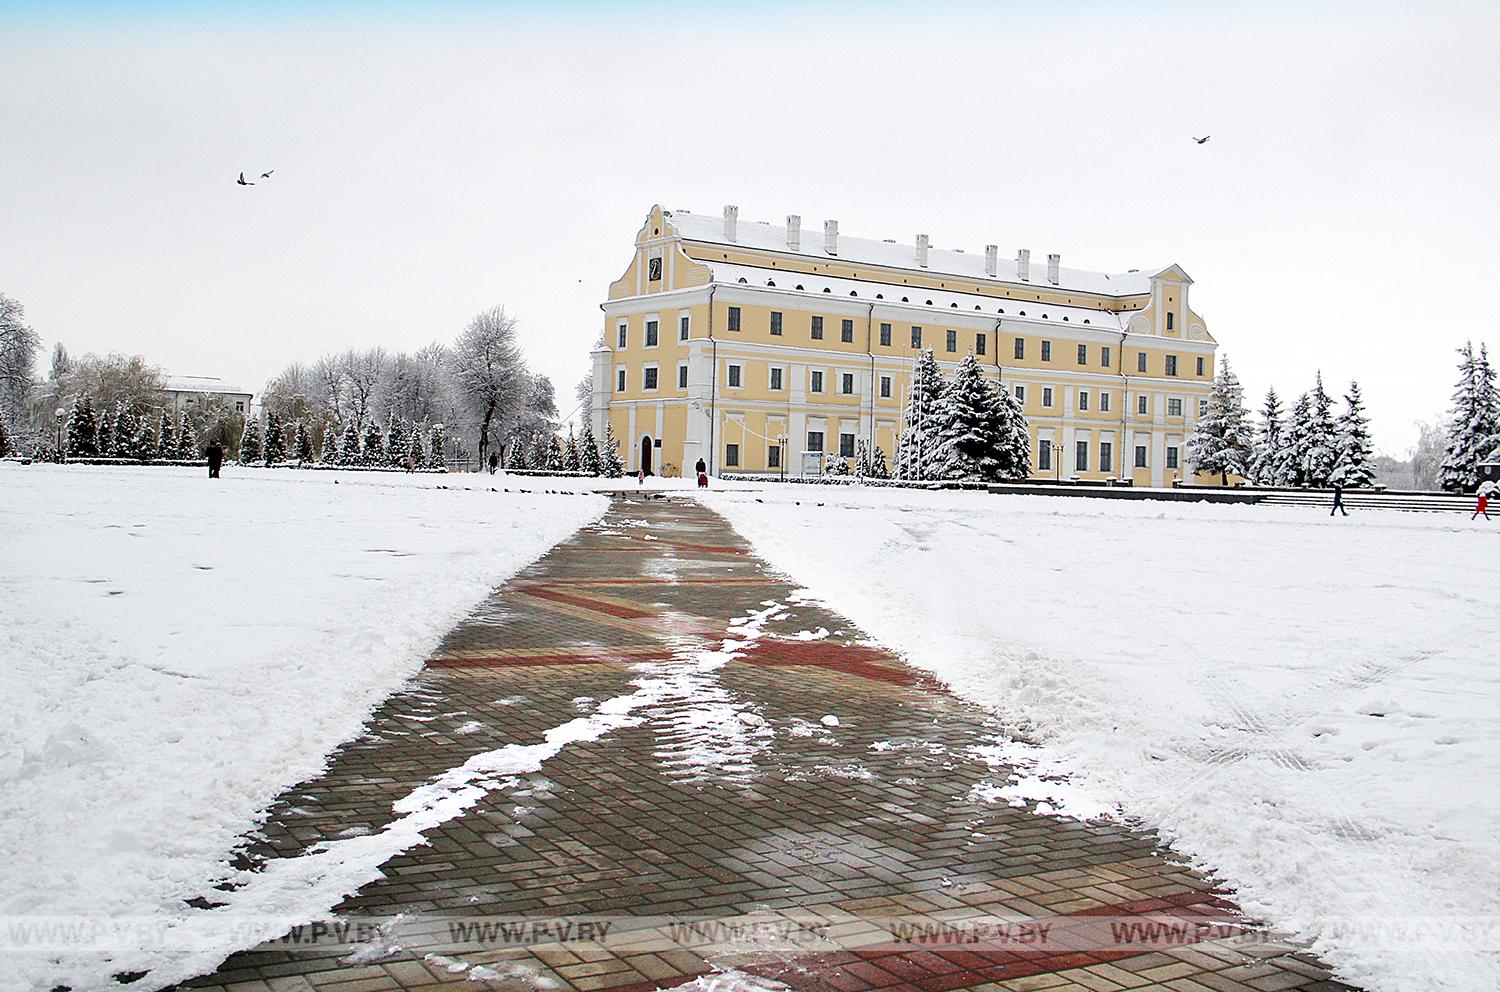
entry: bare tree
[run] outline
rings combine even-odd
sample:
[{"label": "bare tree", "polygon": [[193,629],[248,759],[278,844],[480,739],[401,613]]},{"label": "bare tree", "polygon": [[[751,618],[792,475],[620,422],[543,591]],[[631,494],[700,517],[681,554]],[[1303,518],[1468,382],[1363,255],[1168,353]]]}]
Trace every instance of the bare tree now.
[{"label": "bare tree", "polygon": [[327,411],[321,381],[316,373],[300,363],[294,362],[286,367],[280,374],[266,383],[262,393],[262,405],[264,409],[274,412],[283,419],[299,420],[311,414],[320,417]]},{"label": "bare tree", "polygon": [[360,352],[352,349],[339,356],[347,389],[350,412],[358,429],[362,429],[372,420],[377,408],[377,396],[387,376],[390,360],[384,349],[377,347]]},{"label": "bare tree", "polygon": [[392,414],[415,422],[442,421],[452,408],[454,390],[448,366],[448,348],[438,343],[432,343],[412,354],[399,353],[393,361],[386,406]]},{"label": "bare tree", "polygon": [[515,338],[515,320],[505,313],[503,306],[497,306],[476,315],[459,335],[451,355],[450,365],[461,399],[474,413],[478,422],[478,451],[481,465],[489,455],[491,428],[507,420],[520,409],[532,385]]},{"label": "bare tree", "polygon": [[342,421],[346,415],[346,378],[341,356],[326,353],[313,366],[311,371],[326,409],[331,411],[336,420]]},{"label": "bare tree", "polygon": [[24,306],[17,301],[0,293],[0,414],[5,415],[12,427],[19,427],[26,409],[26,395],[35,383],[34,372],[37,352],[40,346],[40,336],[24,322]]}]

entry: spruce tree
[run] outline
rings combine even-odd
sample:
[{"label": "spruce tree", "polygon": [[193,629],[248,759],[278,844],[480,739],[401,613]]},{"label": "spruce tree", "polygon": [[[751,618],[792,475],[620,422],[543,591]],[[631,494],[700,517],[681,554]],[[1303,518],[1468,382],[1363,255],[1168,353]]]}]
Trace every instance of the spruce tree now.
[{"label": "spruce tree", "polygon": [[311,438],[306,430],[302,419],[298,418],[294,424],[292,446],[291,450],[294,458],[303,466],[312,462]]},{"label": "spruce tree", "polygon": [[66,442],[66,453],[68,458],[88,458],[97,454],[97,428],[91,399],[86,395],[80,395],[74,402],[67,425]]},{"label": "spruce tree", "polygon": [[591,418],[583,421],[582,432],[579,439],[579,469],[588,475],[597,477],[602,473],[603,465],[598,446],[591,424]]},{"label": "spruce tree", "polygon": [[1338,427],[1332,411],[1332,401],[1323,385],[1319,371],[1310,400],[1310,419],[1304,465],[1307,484],[1316,487],[1327,487],[1332,480],[1338,452]]},{"label": "spruce tree", "polygon": [[1220,474],[1222,484],[1227,485],[1229,474],[1248,476],[1253,455],[1253,441],[1243,404],[1243,391],[1225,356],[1222,360],[1209,397],[1205,415],[1198,422],[1188,444],[1189,456],[1197,472]]},{"label": "spruce tree", "polygon": [[601,453],[601,473],[608,478],[621,478],[624,473],[624,463],[621,457],[617,442],[613,435],[611,425],[606,420]]},{"label": "spruce tree", "polygon": [[141,417],[131,447],[129,456],[140,461],[145,461],[156,457],[158,449],[156,431],[149,417]]},{"label": "spruce tree", "polygon": [[1280,398],[1272,386],[1268,391],[1260,415],[1250,472],[1250,477],[1259,486],[1277,486],[1289,484],[1285,471],[1287,463],[1284,418]]},{"label": "spruce tree", "polygon": [[385,433],[376,422],[372,421],[365,428],[361,447],[360,464],[371,466],[383,466],[386,462],[385,439]]},{"label": "spruce tree", "polygon": [[1493,369],[1488,360],[1486,348],[1482,345],[1480,355],[1476,358],[1470,341],[1460,350],[1459,381],[1454,393],[1447,448],[1439,471],[1439,482],[1444,491],[1463,492],[1475,489],[1479,482],[1478,466],[1493,451],[1496,433],[1500,433],[1500,404],[1497,400]]},{"label": "spruce tree", "polygon": [[404,418],[393,417],[388,420],[385,438],[386,463],[391,466],[404,467],[409,441],[408,425]]},{"label": "spruce tree", "polygon": [[178,457],[178,447],[175,427],[176,421],[172,411],[164,409],[161,414],[159,424],[157,438],[158,448],[157,457],[165,459],[174,459]]},{"label": "spruce tree", "polygon": [[578,443],[573,428],[570,422],[568,436],[564,447],[562,469],[567,472],[579,472],[580,466]]},{"label": "spruce tree", "polygon": [[116,408],[111,455],[122,458],[135,458],[136,442],[139,425],[134,413],[123,401],[119,401]]},{"label": "spruce tree", "polygon": [[188,413],[184,410],[179,413],[176,433],[177,457],[184,460],[195,460],[201,455],[199,436]]},{"label": "spruce tree", "polygon": [[994,478],[998,481],[1013,481],[1026,479],[1031,474],[1031,437],[1021,401],[1002,384],[991,389],[991,397],[995,407],[998,426],[996,431],[994,455],[996,466]]},{"label": "spruce tree", "polygon": [[4,458],[15,454],[15,449],[6,421],[4,414],[0,412],[0,458]]},{"label": "spruce tree", "polygon": [[446,429],[444,423],[434,423],[429,434],[428,452],[428,464],[435,468],[446,468]]},{"label": "spruce tree", "polygon": [[1365,413],[1361,395],[1357,382],[1351,381],[1349,392],[1345,396],[1346,407],[1338,421],[1338,455],[1334,471],[1334,480],[1342,482],[1346,486],[1364,488],[1373,485],[1375,478],[1373,463],[1373,446],[1369,430],[1369,421]]},{"label": "spruce tree", "polygon": [[407,449],[407,456],[412,466],[418,469],[425,467],[426,457],[422,435],[418,425],[413,424]]},{"label": "spruce tree", "polygon": [[930,348],[926,349],[918,357],[911,376],[904,427],[898,443],[896,472],[898,478],[912,480],[932,478],[937,461],[937,451],[941,439],[939,411],[943,387],[943,378]]},{"label": "spruce tree", "polygon": [[509,470],[524,470],[529,468],[528,457],[528,445],[523,437],[518,434],[513,434],[510,438],[508,444],[504,446],[503,455],[503,467]]},{"label": "spruce tree", "polygon": [[870,475],[871,467],[869,448],[864,438],[859,438],[856,443],[856,451],[854,469],[855,476],[862,480]]},{"label": "spruce tree", "polygon": [[1301,486],[1312,484],[1308,473],[1309,453],[1312,446],[1311,436],[1312,428],[1312,401],[1309,393],[1302,393],[1294,404],[1288,419],[1285,435],[1285,458],[1283,471],[1286,485]]},{"label": "spruce tree", "polygon": [[248,465],[261,459],[262,453],[262,439],[259,419],[251,416],[246,418],[245,425],[239,447],[239,460],[241,464]]},{"label": "spruce tree", "polygon": [[355,465],[360,463],[362,459],[359,431],[353,419],[346,421],[340,435],[337,448],[338,463],[342,465]]},{"label": "spruce tree", "polygon": [[104,408],[100,413],[97,431],[96,454],[107,457],[113,455],[115,446],[115,413],[108,408]]},{"label": "spruce tree", "polygon": [[281,421],[274,411],[268,411],[263,446],[263,455],[264,463],[269,466],[286,459],[286,439]]},{"label": "spruce tree", "polygon": [[936,413],[935,448],[931,462],[931,478],[978,480],[992,479],[999,473],[995,453],[1000,425],[994,395],[986,383],[975,357],[970,353],[962,360],[941,394]]},{"label": "spruce tree", "polygon": [[546,435],[541,432],[534,432],[530,439],[529,446],[526,456],[527,463],[532,470],[545,471],[548,467],[550,448]]},{"label": "spruce tree", "polygon": [[876,446],[871,457],[869,474],[871,478],[882,479],[890,479],[890,473],[884,451],[881,447]]}]

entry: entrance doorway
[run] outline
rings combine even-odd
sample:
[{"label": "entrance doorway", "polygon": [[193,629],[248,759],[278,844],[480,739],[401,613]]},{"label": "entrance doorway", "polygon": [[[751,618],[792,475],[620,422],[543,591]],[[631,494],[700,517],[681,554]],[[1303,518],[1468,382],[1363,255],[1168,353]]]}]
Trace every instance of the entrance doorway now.
[{"label": "entrance doorway", "polygon": [[653,466],[653,442],[650,436],[643,436],[641,441],[640,462],[640,467],[647,476],[654,475]]}]

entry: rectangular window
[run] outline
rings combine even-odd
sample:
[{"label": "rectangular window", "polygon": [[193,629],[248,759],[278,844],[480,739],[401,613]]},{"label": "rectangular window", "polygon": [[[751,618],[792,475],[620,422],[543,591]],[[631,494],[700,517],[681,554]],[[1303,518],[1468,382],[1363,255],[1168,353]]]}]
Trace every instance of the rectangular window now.
[{"label": "rectangular window", "polygon": [[628,344],[628,325],[624,323],[618,324],[618,348],[623,349],[627,348]]},{"label": "rectangular window", "polygon": [[1183,417],[1183,401],[1179,398],[1169,398],[1167,402],[1167,415],[1170,417]]},{"label": "rectangular window", "polygon": [[1039,471],[1050,471],[1052,468],[1052,444],[1050,440],[1042,439],[1038,441],[1038,452],[1037,467]]},{"label": "rectangular window", "polygon": [[1137,398],[1137,412],[1141,415],[1146,415],[1148,412],[1148,397],[1141,393]]},{"label": "rectangular window", "polygon": [[823,390],[823,372],[819,370],[813,370],[810,375],[810,391],[814,393],[821,393]]},{"label": "rectangular window", "polygon": [[769,371],[769,388],[773,391],[779,391],[783,389],[783,369],[779,367],[772,367]]},{"label": "rectangular window", "polygon": [[892,377],[883,375],[880,378],[880,394],[881,398],[891,398],[892,394]]},{"label": "rectangular window", "polygon": [[957,332],[951,329],[946,331],[945,343],[947,352],[951,353],[956,352],[957,344]]},{"label": "rectangular window", "polygon": [[773,445],[767,448],[767,464],[769,468],[779,468],[781,464],[781,449],[779,445]]},{"label": "rectangular window", "polygon": [[1089,394],[1087,390],[1080,389],[1078,392],[1078,411],[1087,411],[1089,408]]},{"label": "rectangular window", "polygon": [[1048,339],[1041,342],[1041,360],[1045,362],[1051,362],[1051,343]]},{"label": "rectangular window", "polygon": [[1048,408],[1053,407],[1053,391],[1052,387],[1043,387],[1042,400],[1042,406]]},{"label": "rectangular window", "polygon": [[741,311],[739,307],[733,306],[728,307],[728,330],[734,332],[740,331],[741,327]]},{"label": "rectangular window", "polygon": [[617,373],[617,392],[623,392],[626,390],[626,370],[620,369]]},{"label": "rectangular window", "polygon": [[1111,366],[1111,346],[1101,346],[1100,352],[1101,358],[1101,366],[1108,368]]},{"label": "rectangular window", "polygon": [[1204,357],[1200,356],[1196,358],[1196,375],[1202,378],[1205,374],[1205,361]]},{"label": "rectangular window", "polygon": [[1106,391],[1102,391],[1099,395],[1099,408],[1101,412],[1110,412],[1111,408],[1111,394]]},{"label": "rectangular window", "polygon": [[1208,400],[1204,399],[1200,399],[1198,402],[1198,417],[1201,421],[1207,414],[1208,410]]},{"label": "rectangular window", "polygon": [[889,323],[882,323],[880,327],[879,342],[881,346],[889,347],[892,342],[892,325]]},{"label": "rectangular window", "polygon": [[1137,371],[1144,374],[1147,370],[1147,354],[1144,352],[1139,352],[1137,358]]},{"label": "rectangular window", "polygon": [[814,341],[823,339],[823,316],[811,316],[811,337]]},{"label": "rectangular window", "polygon": [[1013,354],[1014,358],[1020,360],[1025,358],[1025,339],[1021,337],[1016,337],[1014,343],[1014,347]]},{"label": "rectangular window", "polygon": [[781,336],[783,332],[782,324],[783,318],[782,312],[772,311],[770,314],[770,334],[774,336]]},{"label": "rectangular window", "polygon": [[854,323],[852,319],[843,319],[841,322],[841,341],[845,343],[852,343],[854,339]]},{"label": "rectangular window", "polygon": [[1020,403],[1024,404],[1026,397],[1026,388],[1024,384],[1018,384],[1014,386],[1014,396]]},{"label": "rectangular window", "polygon": [[244,411],[244,401],[235,401],[235,408],[236,412],[243,413]]},{"label": "rectangular window", "polygon": [[684,364],[678,366],[678,389],[686,389],[688,385],[688,366]]},{"label": "rectangular window", "polygon": [[1174,377],[1178,375],[1178,364],[1176,355],[1167,355],[1165,358],[1165,376]]},{"label": "rectangular window", "polygon": [[824,449],[824,433],[821,431],[809,431],[807,434],[807,451],[815,453],[821,453]]},{"label": "rectangular window", "polygon": [[839,451],[840,457],[853,457],[855,453],[855,435],[852,433],[840,433]]},{"label": "rectangular window", "polygon": [[977,355],[982,356],[986,355],[987,345],[987,335],[981,332],[976,334],[976,343],[975,347]]},{"label": "rectangular window", "polygon": [[1179,449],[1173,445],[1166,448],[1166,469],[1177,469],[1179,466]]},{"label": "rectangular window", "polygon": [[1112,442],[1101,442],[1099,446],[1099,472],[1108,473],[1112,471]]},{"label": "rectangular window", "polygon": [[679,321],[679,341],[685,341],[689,340],[690,334],[690,317],[686,315],[682,315]]},{"label": "rectangular window", "polygon": [[740,387],[741,383],[742,367],[737,364],[729,364],[727,371],[727,385],[732,388]]},{"label": "rectangular window", "polygon": [[921,348],[922,344],[922,330],[920,326],[913,325],[911,328],[911,348]]},{"label": "rectangular window", "polygon": [[1075,459],[1074,472],[1083,472],[1087,471],[1088,459],[1088,441],[1078,440],[1075,444]]},{"label": "rectangular window", "polygon": [[1077,347],[1077,363],[1081,366],[1087,364],[1087,344],[1079,344]]},{"label": "rectangular window", "polygon": [[726,467],[739,467],[739,452],[740,446],[736,443],[728,443],[725,447],[725,463]]},{"label": "rectangular window", "polygon": [[852,395],[854,392],[854,375],[851,373],[842,373],[840,380],[840,392],[844,395]]},{"label": "rectangular window", "polygon": [[659,345],[659,323],[655,320],[647,320],[645,328],[645,347],[655,347]]},{"label": "rectangular window", "polygon": [[1134,467],[1139,468],[1147,468],[1147,446],[1139,443],[1135,448],[1135,454]]},{"label": "rectangular window", "polygon": [[1169,331],[1173,330],[1175,325],[1175,314],[1169,311],[1166,315],[1166,329]]}]

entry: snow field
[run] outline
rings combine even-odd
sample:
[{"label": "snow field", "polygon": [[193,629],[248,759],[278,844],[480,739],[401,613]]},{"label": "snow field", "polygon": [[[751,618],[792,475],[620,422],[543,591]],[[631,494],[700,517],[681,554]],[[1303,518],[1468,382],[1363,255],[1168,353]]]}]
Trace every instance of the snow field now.
[{"label": "snow field", "polygon": [[979,703],[994,707],[1033,744],[1001,741],[979,757],[1020,764],[1022,775],[997,779],[993,798],[1087,817],[1113,809],[1158,829],[1176,851],[1231,883],[1248,912],[1302,935],[1349,980],[1375,990],[1493,990],[1500,983],[1500,750],[1500,529],[1459,516],[1367,511],[1330,521],[1327,510],[769,485],[757,492],[714,490],[701,498],[725,514],[761,555],[875,636]]},{"label": "snow field", "polygon": [[[226,469],[223,480],[209,481],[204,469],[0,465],[0,587],[4,633],[0,652],[0,849],[0,915],[15,918],[178,918],[191,898],[224,873],[226,855],[279,791],[319,772],[329,751],[357,734],[371,709],[416,671],[443,633],[498,584],[602,512],[607,502],[597,495],[543,495],[541,488],[564,488],[561,480],[526,480],[511,487],[533,489],[532,495],[488,491],[499,477]],[[54,984],[59,976],[39,959],[11,959],[6,980]]]}]

